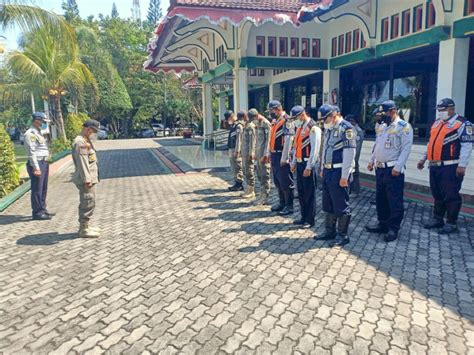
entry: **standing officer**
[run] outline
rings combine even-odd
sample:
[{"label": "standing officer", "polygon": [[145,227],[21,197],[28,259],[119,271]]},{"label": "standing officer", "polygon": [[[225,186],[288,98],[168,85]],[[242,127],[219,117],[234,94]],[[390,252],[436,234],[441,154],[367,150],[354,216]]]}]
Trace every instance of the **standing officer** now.
[{"label": "standing officer", "polygon": [[35,112],[33,115],[32,127],[26,131],[24,141],[28,151],[28,156],[27,171],[30,178],[31,186],[31,196],[32,216],[33,220],[49,220],[56,214],[48,212],[46,204],[49,174],[49,152],[47,142],[41,131],[47,129],[47,124],[48,120],[46,114],[42,112]]},{"label": "standing officer", "polygon": [[[469,163],[474,141],[473,128],[470,122],[456,113],[454,100],[446,97],[437,104],[438,116],[431,129],[429,142],[427,150],[418,164],[418,169],[423,169],[425,162],[429,160],[430,180],[430,185],[434,201],[433,218],[424,224],[426,229],[441,228],[439,233],[444,234],[452,233],[458,231],[457,220],[462,204],[460,192],[466,169]],[[447,223],[445,224],[445,214]]]},{"label": "standing officer", "polygon": [[356,146],[355,165],[355,169],[353,175],[353,180],[351,184],[351,189],[349,190],[357,196],[360,192],[360,177],[359,162],[364,140],[365,134],[364,130],[359,126],[358,121],[355,115],[350,114],[346,118],[347,121],[352,124],[355,130],[356,134]]},{"label": "standing officer", "polygon": [[252,120],[249,119],[247,112],[243,111],[238,113],[241,114],[241,120],[244,126],[242,136],[242,148],[241,152],[243,164],[243,170],[246,183],[246,188],[245,192],[241,194],[241,197],[245,199],[251,199],[255,198],[255,170],[254,166],[255,162],[256,136],[256,129],[255,125]]},{"label": "standing officer", "polygon": [[269,155],[271,124],[264,116],[260,115],[256,109],[251,109],[248,114],[250,120],[254,119],[254,123],[256,127],[256,150],[257,174],[260,182],[261,188],[258,204],[267,205],[270,192],[270,179],[271,169]]},{"label": "standing officer", "polygon": [[391,100],[387,100],[380,105],[381,120],[377,134],[374,148],[368,168],[369,172],[376,168],[376,201],[378,224],[365,226],[367,230],[372,233],[387,233],[385,237],[385,242],[390,242],[397,239],[404,213],[403,197],[404,195],[405,166],[410,153],[413,141],[413,131],[411,125],[400,118],[397,109],[395,102]]},{"label": "standing officer", "polygon": [[301,226],[304,228],[309,228],[314,226],[315,210],[315,194],[316,182],[314,175],[319,156],[321,137],[321,129],[317,127],[316,122],[309,117],[302,106],[294,106],[291,111],[291,118],[300,120],[301,125],[297,128],[294,140],[294,149],[291,170],[297,173],[297,182],[298,196],[300,205],[301,219],[293,221],[293,224]]},{"label": "standing officer", "polygon": [[82,132],[74,141],[72,153],[73,160],[75,167],[75,171],[73,175],[72,180],[78,189],[80,198],[79,211],[79,221],[80,225],[79,232],[79,237],[86,238],[96,238],[100,236],[99,230],[90,227],[89,223],[95,209],[96,193],[96,185],[99,181],[97,156],[92,142],[97,136],[97,132],[100,126],[99,122],[95,120],[88,120],[84,123]]},{"label": "standing officer", "polygon": [[325,130],[324,135],[324,143],[322,160],[323,194],[323,209],[326,213],[325,227],[326,231],[322,237],[315,236],[315,240],[333,240],[332,246],[343,246],[349,242],[348,229],[351,218],[351,208],[349,202],[349,186],[350,176],[354,167],[354,160],[356,148],[356,136],[352,125],[337,114],[333,106],[324,103],[318,111],[318,115],[325,120],[324,126]]},{"label": "standing officer", "polygon": [[283,216],[293,214],[294,186],[293,174],[290,169],[290,152],[294,133],[292,124],[289,119],[289,117],[283,110],[281,103],[276,100],[271,100],[267,106],[273,122],[270,134],[270,148],[271,160],[274,182],[279,194],[279,204],[271,208],[271,210],[278,213]]},{"label": "standing officer", "polygon": [[240,153],[241,151],[241,142],[242,138],[243,126],[241,122],[235,120],[235,116],[233,112],[229,110],[224,113],[224,116],[227,121],[230,128],[229,130],[228,143],[229,155],[231,168],[233,173],[235,182],[233,186],[229,187],[229,191],[243,191],[243,178],[242,161]]}]

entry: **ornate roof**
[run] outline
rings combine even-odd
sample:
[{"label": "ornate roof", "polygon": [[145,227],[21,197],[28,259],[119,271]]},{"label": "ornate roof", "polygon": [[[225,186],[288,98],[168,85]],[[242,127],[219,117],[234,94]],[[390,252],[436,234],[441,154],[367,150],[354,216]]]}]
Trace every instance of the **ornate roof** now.
[{"label": "ornate roof", "polygon": [[305,5],[318,3],[322,0],[313,0],[309,1],[299,0],[171,0],[171,7],[176,6],[189,6],[210,7],[217,8],[240,9],[254,10],[273,11],[293,12],[296,13]]}]

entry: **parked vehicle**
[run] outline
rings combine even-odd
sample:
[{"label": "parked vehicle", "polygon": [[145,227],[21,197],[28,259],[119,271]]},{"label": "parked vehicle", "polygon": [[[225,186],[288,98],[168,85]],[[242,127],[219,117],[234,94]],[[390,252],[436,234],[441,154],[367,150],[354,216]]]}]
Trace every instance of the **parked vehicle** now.
[{"label": "parked vehicle", "polygon": [[99,140],[103,140],[107,139],[109,134],[106,128],[102,126],[101,126],[97,133],[97,136]]},{"label": "parked vehicle", "polygon": [[151,138],[155,137],[155,133],[154,130],[146,128],[145,128],[138,131],[137,136],[140,138]]}]

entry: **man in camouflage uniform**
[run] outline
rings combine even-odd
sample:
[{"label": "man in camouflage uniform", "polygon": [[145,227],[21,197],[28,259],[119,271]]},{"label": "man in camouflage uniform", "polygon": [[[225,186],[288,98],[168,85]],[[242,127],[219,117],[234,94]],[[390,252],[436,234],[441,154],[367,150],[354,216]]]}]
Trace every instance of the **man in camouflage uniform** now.
[{"label": "man in camouflage uniform", "polygon": [[238,113],[239,117],[244,125],[242,136],[242,145],[241,152],[243,165],[243,169],[246,186],[245,192],[241,194],[241,197],[245,199],[250,199],[255,198],[255,174],[254,170],[255,159],[256,137],[256,127],[252,120],[250,120],[248,115],[246,111],[242,111]]},{"label": "man in camouflage uniform", "polygon": [[96,193],[96,185],[99,181],[98,165],[96,153],[92,141],[96,138],[100,125],[98,121],[92,120],[88,120],[84,123],[82,133],[74,140],[72,155],[75,167],[75,171],[73,175],[72,180],[78,189],[80,198],[79,211],[79,220],[80,224],[79,233],[79,237],[86,238],[96,238],[100,236],[100,230],[90,227],[89,223],[95,209]]},{"label": "man in camouflage uniform", "polygon": [[270,139],[271,124],[264,116],[260,115],[256,109],[251,109],[248,114],[250,120],[254,119],[254,123],[256,127],[256,152],[255,154],[257,166],[257,173],[261,188],[260,196],[257,203],[263,205],[268,205],[269,203],[271,167],[269,157],[270,153],[269,149]]},{"label": "man in camouflage uniform", "polygon": [[242,169],[241,148],[243,126],[241,122],[237,121],[233,112],[231,111],[227,111],[223,114],[229,126],[228,146],[230,163],[235,182],[234,185],[229,187],[229,191],[243,191],[243,173]]}]

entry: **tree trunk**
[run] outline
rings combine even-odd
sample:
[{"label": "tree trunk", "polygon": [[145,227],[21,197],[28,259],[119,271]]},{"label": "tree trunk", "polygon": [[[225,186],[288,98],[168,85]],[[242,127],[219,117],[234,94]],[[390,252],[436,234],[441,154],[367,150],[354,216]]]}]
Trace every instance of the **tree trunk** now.
[{"label": "tree trunk", "polygon": [[56,123],[58,127],[59,134],[63,140],[67,140],[66,136],[64,122],[62,114],[61,105],[61,100],[60,96],[55,96],[53,100],[54,104],[54,111],[55,115]]}]

